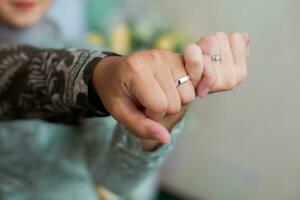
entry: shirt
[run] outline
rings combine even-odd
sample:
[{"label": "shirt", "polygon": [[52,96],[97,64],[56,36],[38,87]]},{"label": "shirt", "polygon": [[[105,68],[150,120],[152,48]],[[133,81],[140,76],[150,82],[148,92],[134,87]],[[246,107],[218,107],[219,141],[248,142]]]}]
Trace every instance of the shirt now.
[{"label": "shirt", "polygon": [[157,170],[173,146],[177,136],[182,129],[182,122],[178,123],[172,132],[172,144],[163,145],[153,152],[145,152],[141,149],[139,140],[122,125],[110,117],[105,117],[107,113],[99,108],[102,102],[94,103],[91,99],[91,89],[89,85],[93,69],[96,63],[108,55],[103,52],[84,49],[40,49],[25,45],[9,44],[0,44],[0,187],[0,199],[9,200],[25,199],[36,200],[64,200],[68,199],[77,200],[81,199],[91,200],[98,199],[95,189],[96,184],[101,184],[117,194],[123,195],[128,193],[152,173]]}]

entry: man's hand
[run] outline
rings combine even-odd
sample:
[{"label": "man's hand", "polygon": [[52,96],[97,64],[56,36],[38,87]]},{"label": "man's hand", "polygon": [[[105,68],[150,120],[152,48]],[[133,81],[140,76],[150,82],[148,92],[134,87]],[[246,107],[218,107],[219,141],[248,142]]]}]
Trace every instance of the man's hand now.
[{"label": "man's hand", "polygon": [[[174,80],[186,75],[182,56],[165,50],[149,50],[135,53],[125,57],[109,57],[102,60],[95,69],[93,76],[93,85],[106,108],[116,120],[120,122],[139,138],[156,140],[161,143],[169,143],[170,139],[170,134],[164,124],[159,122],[164,116],[175,114],[181,111],[181,106],[189,104],[195,99],[195,88],[190,80],[189,81],[177,87]],[[201,75],[203,68],[202,64],[194,67],[191,73]],[[201,76],[197,77],[200,81]]]}]

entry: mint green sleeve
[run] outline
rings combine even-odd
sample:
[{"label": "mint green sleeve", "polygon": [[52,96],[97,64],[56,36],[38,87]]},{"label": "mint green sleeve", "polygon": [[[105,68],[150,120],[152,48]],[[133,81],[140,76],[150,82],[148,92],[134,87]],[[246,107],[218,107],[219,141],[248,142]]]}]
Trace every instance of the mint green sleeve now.
[{"label": "mint green sleeve", "polygon": [[89,120],[88,125],[90,127],[94,127],[93,130],[88,130],[86,133],[88,154],[87,152],[88,164],[92,174],[92,176],[97,184],[104,186],[114,193],[122,196],[130,193],[134,189],[146,178],[159,169],[166,157],[174,146],[176,140],[183,128],[184,122],[183,118],[173,129],[171,133],[172,137],[170,144],[161,145],[159,148],[151,152],[146,152],[141,149],[140,140],[128,131],[124,126],[117,122],[112,118],[103,118],[101,119]]}]

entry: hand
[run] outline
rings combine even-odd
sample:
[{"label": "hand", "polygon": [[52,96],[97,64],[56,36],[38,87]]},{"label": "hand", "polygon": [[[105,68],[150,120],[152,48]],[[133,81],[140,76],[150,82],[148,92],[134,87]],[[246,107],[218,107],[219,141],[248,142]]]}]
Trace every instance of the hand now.
[{"label": "hand", "polygon": [[[209,93],[224,91],[230,90],[244,81],[247,75],[246,58],[249,54],[248,44],[250,40],[248,34],[244,33],[233,33],[229,35],[221,32],[206,36],[199,40],[196,44],[201,48],[203,55],[204,68],[202,77],[200,82],[197,87],[197,93],[202,99]],[[189,74],[197,83],[199,79],[198,75],[192,74],[191,70],[193,69],[193,62],[188,62],[194,54],[195,56],[195,45],[190,45],[185,52],[184,56],[186,63],[186,70],[188,74]],[[213,61],[210,57],[214,55],[221,55],[222,60],[217,62]]]},{"label": "hand", "polygon": [[[180,121],[188,109],[189,105],[184,105],[186,106],[182,106],[181,110],[178,113],[171,115],[166,116],[159,120],[158,122],[166,128],[171,132],[171,131],[176,124]],[[144,151],[152,151],[156,149],[156,148],[160,146],[160,143],[155,140],[143,139],[141,141],[141,146]]]},{"label": "hand", "polygon": [[[249,53],[248,46],[250,40],[248,34],[233,33],[229,37],[224,33],[216,33],[216,34],[204,37],[195,44],[190,45],[185,49],[184,54],[185,67],[186,71],[190,76],[194,87],[198,90],[198,95],[203,98],[207,95],[208,92],[218,92],[232,89],[245,80],[247,72],[246,65],[246,57]],[[165,124],[175,124],[183,114],[186,108],[182,112],[162,119],[161,122],[166,127],[171,127]],[[158,145],[156,141],[143,140],[142,145],[145,150],[152,150]],[[214,55],[221,55],[223,61],[219,62],[213,62],[211,58]]]},{"label": "hand", "polygon": [[[165,116],[177,113],[181,110],[181,106],[191,103],[195,97],[195,89],[190,81],[176,87],[175,80],[187,74],[184,69],[182,56],[165,50],[149,50],[135,53],[126,57],[109,57],[102,60],[97,66],[93,75],[93,85],[106,108],[116,120],[120,122],[139,138],[156,140],[161,143],[168,143],[170,140],[170,135],[167,129],[161,124],[157,122]],[[191,73],[197,73],[204,70],[199,67],[193,69]]]}]

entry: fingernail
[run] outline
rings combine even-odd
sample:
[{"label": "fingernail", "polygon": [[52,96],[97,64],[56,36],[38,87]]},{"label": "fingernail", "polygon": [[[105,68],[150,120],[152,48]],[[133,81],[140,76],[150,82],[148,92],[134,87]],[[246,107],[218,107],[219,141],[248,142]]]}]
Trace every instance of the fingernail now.
[{"label": "fingernail", "polygon": [[164,133],[154,132],[153,134],[152,132],[152,137],[151,139],[155,140],[163,144],[168,144],[170,142],[171,138],[169,132],[168,134]]},{"label": "fingernail", "polygon": [[150,131],[150,135],[151,139],[155,140],[163,144],[168,144],[170,142],[171,138],[170,134],[167,129],[158,123],[154,121],[149,121],[151,129]]},{"label": "fingernail", "polygon": [[248,33],[243,33],[245,40],[245,41],[247,45],[250,44],[250,37]]},{"label": "fingernail", "polygon": [[209,92],[209,88],[204,88],[203,90],[199,90],[198,96],[203,99],[204,98],[206,97]]}]

